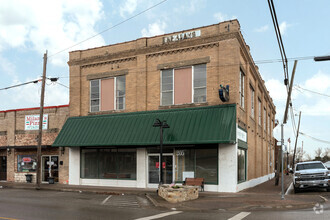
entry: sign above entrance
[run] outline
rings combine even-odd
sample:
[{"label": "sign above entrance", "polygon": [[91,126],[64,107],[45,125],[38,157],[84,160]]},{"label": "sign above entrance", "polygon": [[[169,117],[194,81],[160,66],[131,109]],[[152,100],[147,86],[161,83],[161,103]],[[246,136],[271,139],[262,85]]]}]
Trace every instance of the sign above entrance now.
[{"label": "sign above entrance", "polygon": [[[39,128],[39,115],[26,115],[25,118],[25,130],[38,130]],[[47,130],[48,128],[48,114],[44,114],[43,117],[43,124],[42,128],[43,130]]]},{"label": "sign above entrance", "polygon": [[169,36],[163,37],[163,43],[167,43],[177,41],[186,40],[184,39],[189,39],[201,36],[201,30],[196,30],[194,31],[186,32],[182,33]]},{"label": "sign above entrance", "polygon": [[243,130],[238,127],[237,132],[237,138],[242,141],[245,142],[247,142],[247,135],[246,131]]}]

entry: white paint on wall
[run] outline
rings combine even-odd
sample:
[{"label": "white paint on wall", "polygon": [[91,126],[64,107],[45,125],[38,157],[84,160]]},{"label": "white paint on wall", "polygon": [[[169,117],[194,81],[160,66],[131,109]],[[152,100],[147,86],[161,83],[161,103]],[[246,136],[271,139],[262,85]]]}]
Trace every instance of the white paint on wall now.
[{"label": "white paint on wall", "polygon": [[146,148],[138,148],[137,151],[137,184],[136,182],[137,186],[135,187],[140,188],[146,188],[147,186],[146,182],[147,180],[147,162],[146,164],[147,159]]},{"label": "white paint on wall", "polygon": [[218,192],[236,192],[237,180],[237,144],[219,144],[218,152],[219,168],[219,179]]},{"label": "white paint on wall", "polygon": [[276,173],[273,173],[257,178],[244,182],[243,182],[239,184],[237,184],[236,191],[238,192],[248,188],[250,188],[265,182],[269,180],[270,179],[274,178],[275,174]]},{"label": "white paint on wall", "polygon": [[107,179],[81,179],[81,185],[99,186],[117,187],[137,187],[137,181],[133,180],[125,180]]},{"label": "white paint on wall", "polygon": [[78,147],[69,147],[69,184],[74,185],[80,185],[80,148]]}]

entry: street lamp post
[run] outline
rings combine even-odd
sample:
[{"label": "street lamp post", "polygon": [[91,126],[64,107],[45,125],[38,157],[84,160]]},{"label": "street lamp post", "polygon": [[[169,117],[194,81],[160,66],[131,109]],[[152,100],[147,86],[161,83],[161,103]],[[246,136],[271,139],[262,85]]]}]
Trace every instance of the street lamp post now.
[{"label": "street lamp post", "polygon": [[171,128],[170,127],[166,122],[166,120],[160,121],[161,120],[157,118],[154,124],[153,123],[153,127],[160,127],[160,161],[159,159],[160,174],[159,185],[162,185],[163,183],[163,170],[162,163],[163,147],[163,129],[167,128]]}]

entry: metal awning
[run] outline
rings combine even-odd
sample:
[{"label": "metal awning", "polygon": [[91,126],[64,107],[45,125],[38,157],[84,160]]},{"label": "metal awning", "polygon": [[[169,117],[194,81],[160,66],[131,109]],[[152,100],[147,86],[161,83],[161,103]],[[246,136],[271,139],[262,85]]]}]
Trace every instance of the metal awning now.
[{"label": "metal awning", "polygon": [[164,145],[194,144],[229,143],[236,143],[236,104],[230,104],[228,105],[222,105],[202,107],[162,110],[127,113],[77,117],[72,117],[67,120],[52,146],[54,147],[105,146],[142,146],[159,145],[159,128],[153,127],[154,122],[158,118],[161,120],[166,120],[170,128],[164,130]]}]

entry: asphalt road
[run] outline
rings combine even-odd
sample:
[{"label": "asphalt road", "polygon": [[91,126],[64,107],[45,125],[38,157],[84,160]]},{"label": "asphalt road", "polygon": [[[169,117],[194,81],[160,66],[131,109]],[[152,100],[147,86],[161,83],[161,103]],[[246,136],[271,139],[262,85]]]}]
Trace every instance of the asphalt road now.
[{"label": "asphalt road", "polygon": [[154,219],[209,219],[229,219],[233,220],[248,219],[296,219],[330,219],[330,205],[328,201],[330,197],[329,193],[324,192],[303,192],[313,194],[322,195],[325,199],[324,203],[318,204],[312,209],[292,211],[276,211],[268,210],[262,211],[242,212],[238,211],[232,212],[227,212],[222,210],[218,210],[210,212],[202,212],[171,210],[167,210],[154,207],[144,195],[109,195],[88,193],[66,192],[50,191],[42,190],[38,191],[34,190],[10,189],[0,189],[0,219],[11,219],[9,220],[20,219],[32,220],[41,219],[118,219],[122,220],[129,219],[149,220]]}]

